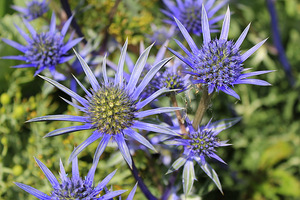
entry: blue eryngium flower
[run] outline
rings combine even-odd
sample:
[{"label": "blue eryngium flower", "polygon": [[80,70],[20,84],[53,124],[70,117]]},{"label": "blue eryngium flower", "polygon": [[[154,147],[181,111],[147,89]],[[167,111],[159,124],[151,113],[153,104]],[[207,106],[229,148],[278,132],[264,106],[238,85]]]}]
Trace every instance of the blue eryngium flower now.
[{"label": "blue eryngium flower", "polygon": [[107,76],[106,69],[106,57],[103,61],[103,79],[100,85],[94,75],[82,57],[75,52],[92,87],[90,91],[88,90],[74,77],[78,83],[86,93],[86,97],[82,97],[59,83],[46,77],[40,76],[42,78],[69,95],[82,105],[78,105],[64,99],[66,102],[84,112],[84,116],[56,115],[40,117],[30,120],[28,122],[53,120],[64,121],[71,121],[84,123],[83,125],[68,127],[55,130],[47,134],[46,137],[54,136],[77,131],[91,129],[95,129],[89,138],[74,149],[69,159],[71,161],[86,147],[98,139],[102,138],[95,153],[95,160],[100,157],[108,143],[111,139],[118,144],[120,151],[130,167],[132,166],[132,160],[125,139],[127,137],[134,139],[151,149],[155,150],[148,140],[147,140],[133,129],[139,129],[173,135],[177,133],[163,126],[140,121],[140,119],[155,114],[169,112],[182,109],[175,107],[163,107],[149,110],[141,111],[145,106],[162,94],[170,91],[169,89],[163,88],[159,90],[141,102],[140,96],[149,82],[159,69],[165,65],[170,59],[170,57],[159,62],[150,69],[141,82],[137,84],[144,67],[152,45],[141,54],[136,63],[128,81],[123,79],[123,70],[127,47],[127,40],[122,49],[117,71],[114,80],[110,81]]},{"label": "blue eryngium flower", "polygon": [[78,161],[76,156],[72,162],[72,175],[71,179],[66,173],[61,160],[60,163],[60,179],[61,183],[57,180],[51,171],[40,161],[36,157],[35,159],[37,163],[51,184],[53,189],[49,195],[46,194],[30,186],[20,183],[14,183],[19,187],[34,196],[41,200],[59,200],[63,199],[100,200],[109,200],[114,197],[118,196],[127,190],[120,190],[116,191],[106,192],[106,194],[100,195],[100,192],[103,191],[108,183],[112,178],[116,172],[116,170],[110,174],[98,184],[94,187],[94,181],[93,181],[96,168],[98,162],[94,162],[92,166],[84,180],[79,176]]},{"label": "blue eryngium flower", "polygon": [[28,2],[25,8],[23,7],[13,5],[12,8],[17,11],[21,13],[23,17],[27,19],[29,21],[33,20],[40,17],[45,13],[47,12],[49,8],[48,6],[48,2],[45,1],[47,0],[44,0],[41,2],[37,0],[33,0],[29,2]]},{"label": "blue eryngium flower", "polygon": [[219,180],[217,174],[211,166],[207,163],[206,158],[213,158],[225,164],[226,164],[216,153],[216,148],[224,146],[228,146],[227,141],[222,141],[218,138],[218,134],[222,131],[230,127],[239,122],[240,118],[226,119],[214,122],[214,123],[209,122],[207,125],[200,127],[196,130],[193,128],[192,123],[187,117],[186,119],[187,125],[189,130],[187,135],[182,134],[179,138],[177,137],[169,141],[175,142],[172,145],[182,146],[184,150],[182,156],[177,159],[172,165],[167,174],[179,169],[179,168],[184,165],[182,179],[184,192],[186,195],[192,190],[193,183],[196,178],[194,170],[194,165],[193,161],[200,165],[203,171],[212,179],[222,193],[222,188]]},{"label": "blue eryngium flower", "polygon": [[78,38],[73,40],[73,33],[68,42],[64,44],[64,39],[73,17],[69,18],[64,25],[60,33],[56,29],[56,18],[54,12],[52,15],[50,27],[49,32],[37,33],[27,20],[23,19],[24,23],[31,34],[31,37],[29,36],[22,30],[16,25],[15,25],[22,37],[26,40],[27,44],[26,46],[20,44],[14,41],[6,39],[1,39],[6,43],[24,53],[24,55],[10,56],[1,57],[4,59],[10,59],[26,61],[26,64],[17,65],[12,67],[16,68],[20,68],[35,67],[36,69],[35,75],[38,74],[45,69],[48,69],[56,79],[61,79],[57,76],[62,76],[55,69],[56,65],[63,63],[71,59],[74,56],[69,56],[67,53],[69,50],[82,40],[82,38]]},{"label": "blue eryngium flower", "polygon": [[[203,23],[201,19],[201,14],[202,6],[205,1],[203,0],[177,0],[177,6],[173,1],[169,0],[163,0],[164,4],[168,7],[169,11],[165,10],[161,11],[169,17],[170,17],[170,20],[165,20],[167,23],[176,25],[176,24],[173,19],[175,16],[182,23],[189,33],[197,34],[199,37],[202,32],[202,29]],[[211,29],[209,29],[213,32],[217,32],[216,27],[215,23],[223,19],[225,15],[216,16],[218,17],[213,18],[214,14],[225,5],[226,5],[228,1],[224,0],[220,3],[214,7],[215,0],[207,0],[205,5],[204,6],[205,10],[209,11],[208,12],[209,25]]]},{"label": "blue eryngium flower", "polygon": [[177,58],[175,58],[173,63],[169,63],[171,64],[165,68],[167,69],[159,76],[159,87],[161,88],[163,87],[174,90],[177,90],[176,93],[180,93],[186,90],[187,90],[190,85],[190,83],[189,79],[190,75],[189,74],[185,74],[185,76],[182,72],[182,61]]},{"label": "blue eryngium flower", "polygon": [[224,20],[220,38],[211,40],[209,24],[205,9],[203,8],[202,14],[203,46],[199,49],[183,25],[175,17],[175,20],[181,32],[187,41],[192,51],[190,52],[182,43],[177,40],[174,41],[182,48],[187,55],[187,57],[185,57],[171,49],[168,49],[191,68],[185,73],[191,74],[195,80],[194,79],[193,84],[200,83],[208,87],[209,94],[215,91],[222,91],[238,99],[241,97],[232,89],[230,87],[236,84],[249,84],[265,86],[271,85],[266,81],[255,79],[246,79],[249,77],[272,72],[271,70],[242,73],[247,70],[243,68],[243,62],[259,48],[266,40],[266,39],[257,44],[242,55],[240,51],[240,46],[245,38],[251,24],[249,24],[235,43],[232,41],[228,40],[228,36],[230,21],[230,10],[228,9]]}]

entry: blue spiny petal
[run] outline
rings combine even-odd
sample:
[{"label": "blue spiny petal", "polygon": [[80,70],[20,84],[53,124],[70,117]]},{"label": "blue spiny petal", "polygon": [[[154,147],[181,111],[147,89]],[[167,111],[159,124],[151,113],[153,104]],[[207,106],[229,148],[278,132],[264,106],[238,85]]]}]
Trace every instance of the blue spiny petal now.
[{"label": "blue spiny petal", "polygon": [[115,139],[118,145],[119,149],[121,152],[121,153],[126,161],[130,167],[131,169],[132,167],[132,161],[130,153],[127,145],[124,139],[124,136],[121,134],[116,134],[115,137]]},{"label": "blue spiny petal", "polygon": [[87,139],[74,149],[69,158],[69,162],[71,162],[80,152],[92,143],[97,140],[103,135],[96,131],[94,131],[92,135],[89,137]]},{"label": "blue spiny petal", "polygon": [[24,184],[15,182],[16,185],[25,191],[36,197],[41,200],[51,200],[51,197],[44,193],[34,188]]}]

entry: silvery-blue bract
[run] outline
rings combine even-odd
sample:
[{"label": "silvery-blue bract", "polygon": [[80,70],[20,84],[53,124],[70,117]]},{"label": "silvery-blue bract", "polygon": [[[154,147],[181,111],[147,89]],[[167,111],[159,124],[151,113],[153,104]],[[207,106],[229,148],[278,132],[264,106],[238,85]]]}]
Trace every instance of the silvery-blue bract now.
[{"label": "silvery-blue bract", "polygon": [[222,131],[230,127],[239,122],[240,118],[227,119],[221,120],[211,123],[211,120],[207,125],[200,127],[196,130],[193,128],[192,123],[187,117],[186,119],[188,130],[188,134],[181,134],[181,136],[169,139],[170,145],[175,145],[178,147],[183,147],[183,154],[174,162],[170,168],[167,173],[170,173],[184,166],[182,177],[183,187],[185,195],[189,194],[192,188],[194,180],[196,180],[196,177],[194,167],[194,160],[201,168],[214,182],[222,193],[222,187],[217,174],[213,168],[208,164],[206,158],[213,158],[225,164],[226,164],[216,153],[216,148],[224,146],[228,146],[227,141],[222,141],[218,138],[218,134]]},{"label": "silvery-blue bract", "polygon": [[248,77],[273,72],[270,70],[244,73],[247,69],[243,68],[243,62],[259,48],[267,40],[265,39],[241,55],[240,46],[244,40],[249,29],[250,23],[246,28],[235,43],[228,39],[228,35],[230,22],[230,12],[229,7],[225,16],[220,36],[219,38],[211,39],[209,23],[205,9],[202,6],[202,20],[203,44],[199,49],[184,26],[176,17],[175,20],[181,32],[185,38],[191,50],[191,53],[180,41],[175,40],[180,47],[187,54],[187,58],[172,49],[168,49],[191,68],[185,72],[191,74],[194,79],[192,83],[196,84],[200,83],[207,86],[209,95],[210,94],[215,91],[222,91],[240,100],[239,96],[231,87],[237,84],[249,84],[265,86],[271,85],[265,81],[257,79],[247,79]]},{"label": "silvery-blue bract", "polygon": [[56,71],[56,66],[69,60],[74,57],[67,54],[68,51],[83,39],[81,38],[73,39],[74,31],[66,44],[64,41],[67,31],[73,18],[74,17],[69,18],[65,23],[61,31],[57,31],[56,26],[56,18],[54,12],[52,15],[49,31],[47,32],[37,33],[35,30],[25,18],[23,21],[30,33],[30,36],[28,35],[21,29],[16,25],[15,25],[17,29],[21,35],[26,41],[28,45],[23,45],[11,40],[7,39],[2,39],[4,42],[22,52],[24,55],[8,56],[2,57],[2,59],[11,59],[24,61],[27,63],[14,66],[12,67],[16,68],[27,68],[32,67],[36,68],[35,76],[47,68],[51,73],[55,79],[59,80],[64,79],[64,75],[61,74]]},{"label": "silvery-blue bract", "polygon": [[37,0],[32,0],[26,4],[26,7],[22,7],[14,5],[10,7],[12,7],[15,10],[21,13],[21,15],[25,18],[30,21],[42,16],[45,13],[49,10],[48,4],[50,4],[44,0],[41,2]]},{"label": "silvery-blue bract", "polygon": [[164,4],[167,6],[168,10],[162,10],[163,13],[167,15],[171,19],[165,21],[170,24],[176,25],[173,19],[174,17],[178,19],[183,25],[189,33],[197,34],[199,37],[202,32],[202,28],[203,24],[202,19],[202,7],[204,7],[207,12],[209,22],[208,22],[211,32],[215,32],[217,31],[215,23],[223,19],[225,15],[221,15],[213,17],[218,10],[229,2],[225,0],[221,1],[218,5],[214,6],[216,0],[176,0],[176,2],[169,0],[163,0]]},{"label": "silvery-blue bract", "polygon": [[[100,195],[100,192],[104,190],[106,186],[113,177],[116,172],[116,170],[110,174],[108,176],[95,186],[94,183],[94,177],[96,168],[98,161],[94,161],[94,162],[85,179],[82,179],[79,174],[78,163],[77,157],[75,157],[72,162],[72,177],[68,177],[63,166],[62,161],[60,161],[60,183],[56,178],[52,172],[40,161],[36,157],[35,159],[37,163],[51,184],[53,189],[49,195],[46,194],[30,186],[20,183],[14,183],[19,187],[34,196],[41,200],[59,200],[63,199],[97,200],[109,200],[114,197],[116,197],[125,192],[127,190],[110,191],[106,191],[106,194]],[[133,194],[130,194],[127,200],[132,200],[136,187],[132,191]]]},{"label": "silvery-blue bract", "polygon": [[160,61],[151,67],[139,84],[138,83],[152,46],[145,49],[138,59],[128,79],[123,79],[124,72],[123,71],[127,47],[127,40],[122,49],[114,80],[108,79],[106,71],[106,58],[104,58],[102,67],[103,71],[103,79],[100,84],[82,57],[75,52],[92,87],[89,91],[74,77],[77,82],[85,92],[86,97],[82,97],[59,83],[46,77],[41,77],[67,94],[77,101],[80,105],[74,103],[68,100],[63,99],[68,103],[83,112],[84,116],[56,115],[45,116],[29,120],[29,122],[55,120],[62,121],[71,121],[84,123],[81,125],[68,127],[55,130],[47,134],[46,137],[55,136],[77,131],[90,129],[94,129],[93,133],[82,143],[74,149],[69,159],[71,161],[86,147],[95,141],[102,138],[95,152],[95,160],[99,159],[110,140],[117,143],[118,147],[129,166],[132,167],[132,159],[127,145],[125,141],[126,137],[130,137],[141,143],[150,149],[155,150],[151,143],[140,134],[133,129],[135,129],[155,132],[172,135],[177,135],[177,133],[163,126],[141,121],[142,118],[161,113],[171,112],[182,109],[177,107],[164,107],[146,110],[142,110],[145,106],[164,93],[172,91],[165,88],[161,88],[149,97],[144,100],[141,99],[140,95],[156,73],[162,67],[171,59],[169,58]]}]

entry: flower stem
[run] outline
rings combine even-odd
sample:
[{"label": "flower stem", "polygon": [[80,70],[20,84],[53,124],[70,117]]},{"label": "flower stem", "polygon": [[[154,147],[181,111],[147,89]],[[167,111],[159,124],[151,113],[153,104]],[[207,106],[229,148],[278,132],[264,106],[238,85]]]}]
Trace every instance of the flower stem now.
[{"label": "flower stem", "polygon": [[208,90],[207,87],[204,87],[202,90],[202,96],[199,103],[197,110],[195,114],[195,117],[193,121],[192,125],[195,130],[197,130],[201,122],[206,110],[207,110],[208,107],[211,99],[212,98],[212,94],[208,94]]},{"label": "flower stem", "polygon": [[169,183],[163,194],[161,198],[161,200],[167,200],[169,197],[171,193],[172,188],[174,185],[178,175],[179,175],[179,171],[177,170],[178,171],[174,171],[171,175],[168,182]]},{"label": "flower stem", "polygon": [[271,25],[273,38],[273,42],[275,46],[278,51],[278,57],[282,65],[287,77],[289,82],[291,86],[294,86],[295,85],[295,81],[293,76],[293,72],[292,71],[291,66],[287,58],[284,47],[283,47],[282,43],[278,26],[277,12],[275,6],[275,1],[273,0],[266,0],[267,4],[267,5],[271,19]]},{"label": "flower stem", "polygon": [[121,0],[116,0],[113,7],[111,9],[108,16],[108,21],[107,25],[104,29],[104,37],[102,41],[103,41],[103,42],[100,48],[98,53],[102,54],[104,52],[107,50],[107,46],[109,39],[109,37],[110,35],[108,30],[112,23],[115,15],[117,13],[118,7],[121,2]]},{"label": "flower stem", "polygon": [[[180,128],[182,134],[185,134],[186,133],[186,129],[182,118],[181,114],[179,110],[176,110],[175,113],[176,113],[176,117],[177,117]],[[178,107],[178,105],[176,97],[174,92],[173,91],[170,95],[171,100],[173,107]]]},{"label": "flower stem", "polygon": [[138,183],[139,186],[141,190],[144,194],[147,199],[150,200],[156,200],[158,199],[154,196],[152,194],[144,183],[142,179],[139,174],[138,170],[135,165],[133,158],[132,160],[132,170],[129,166],[129,168],[131,171],[134,177]]},{"label": "flower stem", "polygon": [[[83,37],[82,41],[85,45],[87,43],[86,38],[85,40],[84,35],[81,30],[80,27],[76,21],[74,17],[71,23],[71,26],[74,28],[76,32],[79,37]],[[68,0],[60,0],[62,6],[68,17],[69,19],[72,15],[72,13]]]}]

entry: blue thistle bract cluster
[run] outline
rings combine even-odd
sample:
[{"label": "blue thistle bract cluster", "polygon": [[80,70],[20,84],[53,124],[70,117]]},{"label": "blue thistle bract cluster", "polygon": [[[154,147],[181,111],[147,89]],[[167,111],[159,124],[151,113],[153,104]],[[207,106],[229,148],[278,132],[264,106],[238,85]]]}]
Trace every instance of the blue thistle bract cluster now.
[{"label": "blue thistle bract cluster", "polygon": [[[238,122],[239,122],[240,118],[225,119],[211,123],[211,119],[207,125],[199,127],[195,130],[192,125],[192,123],[187,117],[185,120],[187,123],[188,130],[188,134],[183,134],[179,137],[171,138],[168,140],[173,142],[170,144],[183,147],[183,154],[174,162],[170,168],[167,173],[170,173],[184,166],[182,180],[184,189],[184,193],[187,195],[192,188],[193,183],[196,178],[194,170],[194,165],[193,161],[195,161],[201,168],[215,183],[218,188],[222,193],[222,188],[220,182],[216,173],[212,167],[207,163],[206,158],[213,158],[225,164],[226,164],[216,153],[216,148],[224,146],[228,146],[227,141],[222,141],[218,138],[218,134],[222,131],[229,128]],[[186,177],[190,177],[189,181]]]},{"label": "blue thistle bract cluster", "polygon": [[41,1],[41,2],[38,0],[32,0],[26,4],[26,7],[22,7],[13,5],[12,8],[17,11],[21,13],[21,15],[29,21],[33,20],[40,17],[49,10],[48,3],[46,0]]},{"label": "blue thistle bract cluster", "polygon": [[28,35],[21,29],[16,25],[15,25],[21,35],[27,42],[26,46],[20,44],[14,41],[6,39],[1,39],[6,43],[24,53],[24,55],[10,56],[5,56],[1,59],[10,59],[21,60],[26,62],[26,64],[21,64],[12,67],[17,68],[25,68],[32,67],[36,68],[35,76],[47,68],[51,73],[55,79],[59,80],[64,79],[64,75],[60,74],[56,69],[57,65],[65,62],[74,57],[69,55],[68,56],[68,51],[82,40],[82,38],[77,38],[73,40],[73,33],[66,44],[64,43],[64,39],[73,17],[69,18],[64,25],[60,33],[56,29],[56,18],[53,12],[51,20],[50,28],[49,32],[37,33],[34,29],[25,18],[23,21],[31,35]]},{"label": "blue thistle bract cluster", "polygon": [[230,21],[230,10],[228,9],[225,16],[221,32],[219,39],[212,40],[210,34],[210,30],[208,18],[204,7],[202,7],[202,17],[203,45],[199,50],[198,48],[193,40],[184,26],[176,17],[175,20],[181,32],[187,41],[192,51],[190,52],[182,43],[175,39],[176,42],[183,50],[187,54],[187,58],[172,49],[168,49],[191,68],[185,72],[192,75],[194,84],[200,83],[208,87],[209,94],[215,91],[222,91],[240,100],[239,96],[231,87],[237,84],[249,84],[265,86],[271,85],[266,81],[255,79],[246,79],[249,77],[256,75],[265,74],[273,71],[272,70],[243,73],[245,70],[242,66],[244,61],[260,47],[262,46],[266,39],[256,45],[243,54],[240,53],[240,46],[245,38],[250,26],[249,24],[236,42],[228,41],[228,37]]},{"label": "blue thistle bract cluster", "polygon": [[51,184],[53,189],[49,195],[46,194],[34,188],[24,184],[20,183],[14,183],[19,187],[34,196],[41,200],[59,200],[63,199],[90,200],[109,200],[114,197],[116,197],[125,192],[127,190],[121,190],[108,192],[104,195],[100,195],[100,192],[103,191],[108,183],[112,178],[116,172],[116,170],[110,174],[101,182],[95,186],[93,181],[95,172],[98,162],[98,160],[94,162],[88,174],[84,180],[79,176],[78,161],[76,156],[72,161],[72,178],[68,177],[63,166],[62,161],[60,161],[60,177],[61,183],[57,180],[51,171],[40,161],[36,157],[35,159],[37,163]]},{"label": "blue thistle bract cluster", "polygon": [[188,89],[190,85],[190,80],[189,82],[190,75],[184,75],[182,72],[184,68],[182,64],[186,65],[185,64],[177,58],[175,58],[174,62],[170,63],[166,68],[165,72],[162,73],[158,78],[159,82],[159,86],[160,88],[165,87],[169,89],[176,90],[176,93],[179,93],[184,91]]},{"label": "blue thistle bract cluster", "polygon": [[127,40],[122,49],[120,59],[117,67],[117,71],[113,83],[108,78],[106,72],[106,59],[105,57],[102,65],[103,73],[103,79],[100,84],[84,60],[80,55],[75,52],[92,87],[90,91],[88,90],[74,77],[78,83],[86,93],[86,98],[80,96],[76,93],[55,81],[48,78],[39,76],[69,95],[82,105],[78,105],[64,99],[66,102],[83,112],[86,116],[81,116],[59,115],[39,117],[28,121],[28,122],[53,120],[64,121],[71,121],[84,123],[83,125],[68,127],[55,130],[47,134],[46,137],[55,136],[71,132],[84,130],[95,129],[89,138],[74,149],[69,159],[71,162],[84,148],[98,139],[102,138],[94,155],[95,159],[99,159],[108,143],[111,139],[118,144],[119,149],[129,166],[132,167],[132,159],[127,145],[125,141],[125,137],[130,137],[151,149],[155,150],[151,143],[133,129],[152,131],[170,135],[177,135],[177,133],[163,126],[150,123],[143,122],[139,119],[156,114],[170,112],[183,109],[176,107],[164,107],[142,111],[142,108],[162,94],[171,91],[163,87],[141,102],[140,96],[152,78],[171,58],[164,59],[154,65],[143,78],[139,84],[138,83],[141,74],[152,46],[150,46],[144,50],[137,61],[128,80],[123,79],[123,71],[127,48]]},{"label": "blue thistle bract cluster", "polygon": [[173,1],[169,0],[163,0],[164,4],[167,6],[168,10],[163,10],[161,11],[171,19],[164,21],[168,23],[177,26],[173,19],[175,17],[182,23],[189,33],[193,33],[199,36],[202,32],[202,28],[203,24],[201,19],[202,17],[202,7],[204,7],[208,12],[209,25],[213,33],[217,31],[215,23],[223,19],[225,15],[221,15],[214,18],[213,17],[218,10],[228,3],[226,0],[222,1],[222,2],[215,6],[214,7],[215,0],[207,0],[204,5],[205,0],[177,0],[177,6]]}]

